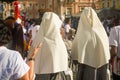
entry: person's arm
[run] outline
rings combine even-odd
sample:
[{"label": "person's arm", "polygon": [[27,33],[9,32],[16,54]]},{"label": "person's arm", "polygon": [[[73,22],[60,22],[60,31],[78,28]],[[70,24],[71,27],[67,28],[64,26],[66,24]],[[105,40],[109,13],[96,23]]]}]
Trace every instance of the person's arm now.
[{"label": "person's arm", "polygon": [[30,70],[28,72],[29,76],[29,80],[33,80],[34,76],[34,60],[30,60],[28,63],[29,67],[30,65]]},{"label": "person's arm", "polygon": [[41,48],[42,44],[41,42],[34,50],[31,54],[29,59],[28,64],[30,67],[30,69],[28,73],[29,73],[29,79],[32,80],[33,80],[34,74],[34,63],[35,57],[39,49]]},{"label": "person's arm", "polygon": [[33,80],[31,79],[30,79],[28,75],[29,75],[28,71],[24,76],[19,79],[20,80]]},{"label": "person's arm", "polygon": [[41,42],[34,50],[31,54],[28,62],[28,66],[30,67],[29,71],[22,77],[18,80],[33,80],[34,76],[34,63],[35,57],[39,49],[41,48],[42,44]]},{"label": "person's arm", "polygon": [[112,45],[111,46],[110,52],[111,56],[111,60],[114,59],[114,58],[117,54],[117,47]]}]

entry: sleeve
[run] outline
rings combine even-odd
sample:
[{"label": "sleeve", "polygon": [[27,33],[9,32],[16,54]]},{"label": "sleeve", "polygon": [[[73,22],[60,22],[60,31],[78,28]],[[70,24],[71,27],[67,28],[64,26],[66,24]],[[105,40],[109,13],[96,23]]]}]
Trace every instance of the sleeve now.
[{"label": "sleeve", "polygon": [[65,25],[65,30],[68,34],[69,30],[68,28],[70,27],[67,25]]},{"label": "sleeve", "polygon": [[114,46],[118,46],[117,37],[117,33],[115,28],[113,28],[112,30],[111,28],[109,39],[109,44]]},{"label": "sleeve", "polygon": [[37,25],[37,29],[36,30],[38,31],[40,27],[41,26]]},{"label": "sleeve", "polygon": [[21,57],[20,52],[19,54],[18,52],[14,55],[16,59],[13,60],[15,60],[14,63],[15,61],[14,65],[14,69],[13,76],[14,74],[14,79],[18,79],[25,75],[28,71],[29,69],[29,67],[22,58],[22,55]]}]

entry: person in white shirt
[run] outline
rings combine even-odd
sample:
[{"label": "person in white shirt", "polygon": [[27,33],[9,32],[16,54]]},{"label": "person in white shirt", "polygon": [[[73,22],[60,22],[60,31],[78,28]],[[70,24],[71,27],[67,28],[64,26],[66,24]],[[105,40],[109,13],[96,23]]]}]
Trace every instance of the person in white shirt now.
[{"label": "person in white shirt", "polygon": [[36,34],[38,31],[40,27],[39,23],[36,21],[35,24],[32,29],[32,41],[34,39]]},{"label": "person in white shirt", "polygon": [[22,57],[19,52],[12,50],[11,50],[6,47],[6,44],[8,44],[12,38],[12,36],[11,32],[7,26],[6,26],[2,20],[0,22],[0,80],[33,80],[34,72],[34,58],[41,46],[41,44],[39,44],[36,48],[35,47],[31,53],[28,63],[28,65],[24,62],[26,61],[23,61]]},{"label": "person in white shirt", "polygon": [[[120,69],[117,65],[117,61],[118,63],[120,60],[120,21],[119,23],[120,19],[119,18],[115,20],[114,21],[115,26],[111,29],[109,39],[109,44],[111,48],[110,50],[111,54],[111,60],[110,61],[112,65],[113,71],[112,69],[113,75],[113,80],[120,80]],[[120,64],[119,63],[119,65],[120,65]]]},{"label": "person in white shirt", "polygon": [[64,25],[65,31],[65,39],[69,38],[68,37],[68,34],[70,30],[71,29],[70,24],[71,23],[70,18],[66,18],[65,21],[65,27]]}]

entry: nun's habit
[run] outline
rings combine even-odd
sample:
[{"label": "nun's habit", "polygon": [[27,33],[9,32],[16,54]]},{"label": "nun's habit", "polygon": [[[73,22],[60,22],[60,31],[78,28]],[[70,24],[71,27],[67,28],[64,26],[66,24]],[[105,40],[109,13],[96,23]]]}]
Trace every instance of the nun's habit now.
[{"label": "nun's habit", "polygon": [[[41,74],[42,76],[40,77],[47,76],[42,79],[39,80],[49,80],[51,79],[46,79],[44,78],[48,78],[50,77],[49,73],[50,74],[56,73],[55,74],[60,72],[65,71],[68,69],[68,56],[66,48],[64,43],[60,34],[60,28],[62,24],[62,22],[56,14],[52,12],[46,12],[43,16],[41,24],[39,30],[34,39],[31,47],[30,52],[30,54],[32,50],[41,42],[42,42],[42,46],[40,51],[38,51],[38,53],[35,58],[35,73],[37,74]],[[47,75],[44,75],[45,74]]]},{"label": "nun's habit", "polygon": [[109,46],[109,41],[106,33],[103,26],[100,21],[98,17],[97,16],[97,15],[93,9],[89,7],[86,7],[83,11],[81,15],[79,23],[77,32],[74,40],[72,46],[72,58],[73,60],[77,60],[79,64],[78,67],[77,80],[108,80],[106,79],[107,71],[107,65],[109,61],[110,57]]}]

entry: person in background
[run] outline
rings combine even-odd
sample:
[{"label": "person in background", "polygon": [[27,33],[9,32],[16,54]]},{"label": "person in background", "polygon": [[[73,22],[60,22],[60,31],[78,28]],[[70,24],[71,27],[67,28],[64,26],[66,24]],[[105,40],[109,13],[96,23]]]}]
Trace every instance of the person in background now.
[{"label": "person in background", "polygon": [[24,46],[25,48],[24,43],[24,34],[23,29],[21,23],[17,23],[17,21],[14,26],[13,36],[13,40],[14,50],[16,50],[20,52],[23,58],[24,58],[24,48],[25,50]]},{"label": "person in background", "polygon": [[19,52],[12,50],[8,49],[5,45],[9,43],[10,42],[12,38],[12,34],[8,27],[6,26],[2,20],[0,20],[0,70],[1,68],[0,73],[0,80],[33,80],[34,72],[34,59],[36,55],[42,44],[41,43],[37,45],[39,46],[35,47],[31,53],[28,63],[28,66],[22,58]]},{"label": "person in background", "polygon": [[35,36],[38,31],[40,27],[40,25],[38,21],[36,20],[35,19],[34,26],[33,24],[31,31],[30,29],[30,34],[31,36],[28,42],[28,47],[27,45],[28,52],[29,50],[31,45],[33,40],[34,40]]},{"label": "person in background", "polygon": [[13,34],[14,30],[15,18],[11,16],[7,17],[4,21],[5,24],[9,29],[12,33],[12,39],[10,43],[9,41],[9,45],[8,43],[7,48],[14,50],[13,39],[14,32]]},{"label": "person in background", "polygon": [[71,25],[71,19],[70,18],[66,18],[65,21],[65,27],[64,25],[65,31],[65,39],[68,39],[68,34],[71,28],[70,23]]},{"label": "person in background", "polygon": [[[85,8],[82,13],[81,16],[78,27],[78,29],[72,44],[71,56],[73,61],[77,62],[78,66],[77,79],[75,80],[108,80],[110,79],[110,73],[108,69],[108,65],[110,57],[109,46],[109,40],[106,33],[104,28],[97,15],[95,11],[90,7],[85,7]],[[107,73],[108,71],[108,75]],[[107,79],[108,77],[109,79]]]},{"label": "person in background", "polygon": [[34,25],[32,29],[32,38],[31,36],[32,42],[34,40],[35,36],[38,31],[40,27],[40,26],[39,22],[36,20]]},{"label": "person in background", "polygon": [[111,56],[111,60],[110,61],[112,65],[112,68],[113,80],[120,80],[120,19],[118,18],[114,20],[114,28],[113,26],[110,32],[109,40],[110,46],[111,50],[110,48]]},{"label": "person in background", "polygon": [[40,54],[36,55],[35,60],[35,72],[36,76],[35,80],[65,80],[65,76],[63,72],[64,70],[65,72],[68,68],[68,56],[66,48],[61,36],[60,31],[60,29],[62,25],[62,21],[60,19],[55,13],[51,12],[48,12],[44,13],[41,24],[39,30],[36,35],[34,40],[33,41],[29,52],[31,53],[31,50],[36,47],[37,44],[38,46],[38,43],[42,42],[43,45],[42,46],[40,51],[37,52]]},{"label": "person in background", "polygon": [[12,40],[11,41],[7,46],[9,49],[16,50],[20,52],[24,59],[24,36],[23,29],[21,23],[17,23],[19,22],[15,21],[15,18],[11,16],[7,18],[4,20],[5,26],[6,24],[11,31],[12,33]]}]

